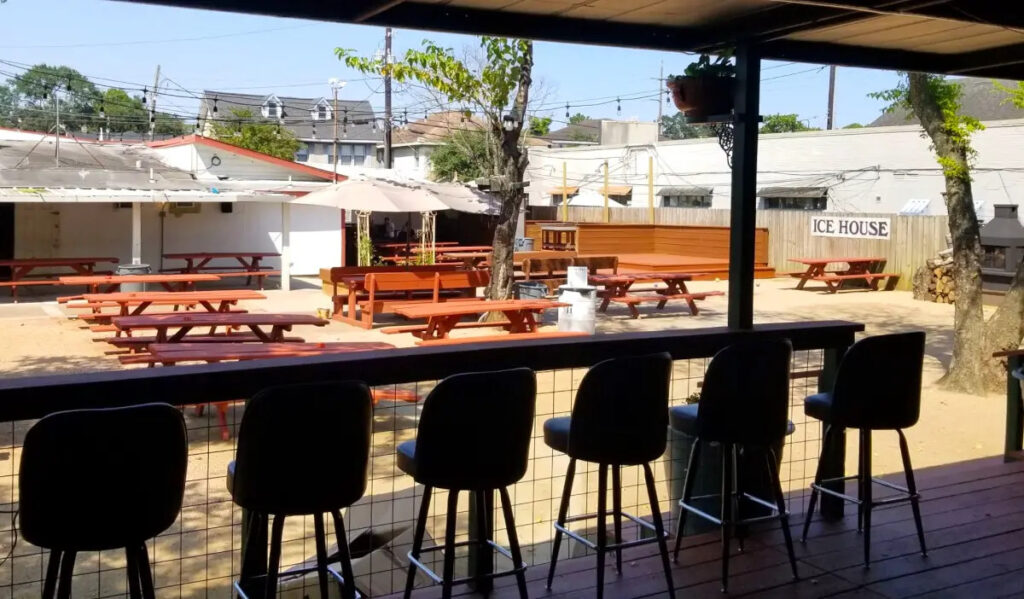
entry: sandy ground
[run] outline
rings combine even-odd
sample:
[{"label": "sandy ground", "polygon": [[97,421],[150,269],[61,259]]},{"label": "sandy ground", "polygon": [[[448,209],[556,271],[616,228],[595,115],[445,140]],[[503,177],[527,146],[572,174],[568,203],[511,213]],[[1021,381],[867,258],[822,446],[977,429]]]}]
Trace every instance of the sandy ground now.
[{"label": "sandy ground", "polygon": [[[928,335],[921,422],[907,432],[916,469],[998,454],[1002,451],[1005,409],[1002,395],[976,397],[942,391],[935,385],[950,357],[953,306],[914,302],[909,293],[853,291],[832,295],[812,290],[794,291],[792,279],[759,280],[755,293],[755,322],[783,322],[836,319],[865,323],[867,335],[907,330],[925,330]],[[187,500],[179,523],[154,543],[157,582],[180,588],[180,596],[229,596],[229,582],[238,562],[239,515],[223,484],[223,470],[233,455],[233,442],[221,440],[215,417],[187,412],[191,446]],[[101,341],[37,288],[17,305],[0,298],[0,370],[4,377],[123,369]],[[383,401],[376,411],[373,464],[368,499],[348,511],[350,536],[369,526],[382,527],[411,522],[415,503],[413,482],[394,467],[394,444],[414,437],[415,406]],[[531,563],[547,562],[551,529],[566,463],[535,439],[528,483],[517,485],[513,492],[519,534]],[[640,320],[629,319],[626,307],[612,306],[607,315],[598,315],[598,334],[646,330],[681,329],[726,325],[727,298],[713,297],[701,303],[701,314],[693,318],[681,302],[659,311],[648,303]],[[794,389],[793,419],[798,430],[788,441],[782,474],[788,490],[802,490],[813,473],[819,449],[820,427],[803,417],[799,403],[812,381]],[[242,303],[249,311],[310,313],[331,303],[312,279],[290,292],[266,291],[267,299]],[[567,414],[582,371],[572,370],[539,375],[538,426],[552,414]],[[38,550],[21,545],[10,562],[0,569],[0,587],[12,583],[17,596],[37,596],[42,563]],[[412,335],[388,335],[335,322],[324,328],[296,327],[294,333],[312,341],[383,341],[400,346],[414,345]],[[29,422],[0,426],[0,485],[1,503],[15,499],[14,477],[20,441]],[[102,575],[81,575],[81,597],[121,589],[124,578],[115,574],[124,562],[118,554],[86,558],[79,570],[103,569]],[[284,563],[296,563],[313,554],[311,521],[294,517],[287,528]],[[901,470],[896,435],[877,432],[872,454],[876,474]],[[676,401],[693,391],[702,371],[677,362],[673,392]],[[375,587],[384,590],[403,580],[400,564],[381,563],[379,555],[373,565]],[[646,515],[641,487],[634,472],[624,473],[624,507]],[[595,502],[596,471],[580,477],[577,513]],[[664,503],[669,492],[670,460],[656,468]],[[726,282],[695,282],[690,290],[727,290]],[[848,472],[856,471],[856,438],[849,435]],[[436,518],[429,531],[437,536],[444,518]],[[236,405],[228,415],[234,427],[241,410]],[[429,390],[430,382],[415,386],[421,396]],[[488,333],[466,329],[458,336]],[[555,316],[552,312],[544,319],[551,327]],[[404,555],[404,549],[396,545],[395,554]]]}]

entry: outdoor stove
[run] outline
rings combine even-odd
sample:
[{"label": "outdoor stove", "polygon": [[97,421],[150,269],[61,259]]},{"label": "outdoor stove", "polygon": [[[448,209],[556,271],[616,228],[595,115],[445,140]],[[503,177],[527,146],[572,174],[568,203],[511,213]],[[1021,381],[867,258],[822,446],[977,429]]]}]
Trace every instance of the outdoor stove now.
[{"label": "outdoor stove", "polygon": [[999,204],[994,206],[996,216],[981,228],[980,234],[983,253],[981,262],[983,286],[984,291],[999,293],[1007,291],[1019,264],[1024,258],[1024,228],[1018,220],[1018,205]]}]

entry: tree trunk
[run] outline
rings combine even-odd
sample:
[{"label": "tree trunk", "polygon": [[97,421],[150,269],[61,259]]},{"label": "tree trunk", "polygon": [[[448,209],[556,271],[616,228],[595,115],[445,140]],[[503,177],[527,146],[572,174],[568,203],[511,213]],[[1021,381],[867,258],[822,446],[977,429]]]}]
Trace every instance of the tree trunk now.
[{"label": "tree trunk", "polygon": [[954,323],[953,353],[950,368],[941,383],[947,388],[981,395],[986,388],[985,373],[985,325],[983,317],[980,258],[981,250],[980,235],[969,176],[968,145],[951,137],[947,129],[943,113],[928,75],[921,73],[910,73],[909,78],[909,96],[915,114],[931,139],[944,170],[946,191],[945,199],[953,248],[953,263],[956,292]]}]

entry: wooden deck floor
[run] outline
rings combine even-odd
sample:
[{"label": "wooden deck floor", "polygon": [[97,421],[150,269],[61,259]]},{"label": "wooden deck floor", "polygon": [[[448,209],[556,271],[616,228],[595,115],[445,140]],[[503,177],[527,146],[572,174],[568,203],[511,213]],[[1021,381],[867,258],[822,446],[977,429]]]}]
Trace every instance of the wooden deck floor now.
[{"label": "wooden deck floor", "polygon": [[[908,504],[879,508],[874,512],[872,553],[874,560],[870,569],[862,567],[862,538],[856,531],[855,511],[849,508],[842,522],[814,522],[806,545],[797,539],[802,515],[796,513],[792,520],[801,581],[792,581],[779,528],[765,528],[748,539],[744,554],[732,554],[729,596],[761,599],[797,597],[888,598],[919,597],[960,597],[979,598],[1024,596],[1024,462],[1003,463],[1000,457],[919,470],[916,475],[923,497],[922,509],[929,551],[927,559],[920,555]],[[686,539],[679,564],[674,565],[673,572],[678,598],[720,597],[720,545],[717,535],[702,535]],[[625,552],[622,575],[615,572],[612,558],[606,576],[605,597],[609,599],[633,599],[667,596],[664,577],[653,544]],[[530,598],[577,599],[595,597],[594,557],[561,561],[552,591],[545,588],[546,564],[527,570]],[[501,578],[491,596],[500,599],[518,598],[513,579]],[[421,589],[413,597],[440,597],[440,587]],[[456,595],[477,596],[464,588],[456,588]]]}]

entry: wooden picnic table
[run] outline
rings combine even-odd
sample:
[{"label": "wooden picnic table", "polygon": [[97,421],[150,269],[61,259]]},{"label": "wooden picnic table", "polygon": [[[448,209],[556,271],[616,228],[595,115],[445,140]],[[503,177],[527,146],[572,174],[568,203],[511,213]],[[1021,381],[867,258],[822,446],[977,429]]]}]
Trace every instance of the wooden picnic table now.
[{"label": "wooden picnic table", "polygon": [[462,301],[439,303],[426,303],[399,305],[395,307],[395,313],[410,319],[427,319],[426,326],[406,327],[398,327],[404,332],[408,332],[421,339],[423,343],[435,342],[447,339],[451,330],[456,328],[462,318],[492,312],[502,312],[505,316],[507,321],[494,323],[472,323],[481,326],[498,326],[506,329],[510,335],[505,337],[527,334],[538,334],[535,315],[548,309],[568,306],[569,304],[545,300],[486,300],[484,301]]},{"label": "wooden picnic table", "polygon": [[[416,246],[420,243],[417,241],[411,241],[407,244],[406,242],[375,242],[374,247],[382,249],[395,250],[397,251],[404,250],[407,246],[412,247]],[[436,241],[435,246],[440,247],[457,246],[459,242],[453,241]]]},{"label": "wooden picnic table", "polygon": [[444,257],[453,261],[461,261],[466,268],[474,268],[488,261],[491,255],[491,251],[461,251],[459,252],[451,252],[444,254]]},{"label": "wooden picnic table", "polygon": [[271,274],[277,274],[277,271],[266,270],[260,265],[261,259],[281,256],[276,252],[239,252],[204,252],[182,253],[169,253],[163,254],[164,258],[170,260],[185,260],[185,267],[168,269],[178,271],[184,274],[208,271],[223,271],[221,276],[235,274],[232,270],[236,266],[210,266],[210,262],[216,259],[234,259],[241,268],[239,274],[247,275],[246,285],[250,284],[253,277],[257,278],[259,286],[262,290],[264,278]]},{"label": "wooden picnic table", "polygon": [[[119,330],[129,334],[136,329],[156,329],[155,343],[176,343],[187,339],[187,334],[195,327],[245,327],[249,329],[256,340],[265,343],[283,341],[284,333],[296,325],[326,326],[330,321],[311,315],[301,314],[267,313],[178,313],[172,314],[125,316],[112,318],[112,324]],[[224,336],[223,342],[232,342],[230,333]],[[167,335],[170,328],[179,329],[172,335]],[[271,327],[270,332],[264,331],[262,327]],[[246,335],[247,340],[253,340]]]},{"label": "wooden picnic table", "polygon": [[199,305],[211,313],[226,313],[240,300],[248,300],[267,299],[262,293],[246,289],[239,290],[192,291],[178,292],[123,292],[92,294],[82,295],[83,304],[73,304],[68,307],[90,308],[95,312],[109,305],[116,305],[119,310],[118,316],[133,316],[141,314],[152,305]]},{"label": "wooden picnic table", "polygon": [[149,345],[149,355],[123,356],[122,363],[144,362],[168,365],[184,362],[208,362],[235,361],[348,353],[388,349],[394,349],[394,345],[381,342],[326,342],[322,343],[271,343],[249,344],[227,343],[154,343]]},{"label": "wooden picnic table", "polygon": [[0,282],[0,287],[10,287],[12,296],[17,303],[18,298],[18,287],[33,285],[59,285],[59,274],[42,275],[37,278],[30,278],[31,273],[38,268],[67,268],[77,275],[89,276],[95,274],[95,268],[98,263],[118,264],[118,257],[58,257],[56,258],[28,258],[0,260],[0,267],[10,267],[10,278]]},{"label": "wooden picnic table", "polygon": [[[489,252],[493,250],[492,246],[486,245],[467,245],[463,246],[456,245],[452,246],[436,247],[434,251],[435,254],[444,254],[464,252]],[[418,245],[414,245],[411,250],[414,253],[420,253],[423,251]]]},{"label": "wooden picnic table", "polygon": [[[59,277],[60,284],[71,286],[82,285],[88,287],[88,293],[111,293],[119,291],[121,285],[133,283],[158,284],[169,292],[176,292],[194,290],[196,282],[209,282],[221,280],[218,275],[206,273],[187,273],[183,274],[163,274],[64,276]],[[58,301],[66,300],[70,298],[58,298]]]},{"label": "wooden picnic table", "polygon": [[[882,279],[887,278],[893,281],[901,275],[897,273],[887,273],[879,272],[886,262],[886,258],[876,257],[836,257],[832,258],[795,258],[790,261],[806,265],[807,269],[803,272],[790,273],[791,276],[799,279],[795,289],[803,289],[808,281],[813,280],[824,282],[831,293],[835,293],[842,289],[846,282],[852,280],[861,280],[867,283],[870,290],[879,291],[878,282]],[[846,264],[846,269],[829,271],[825,270],[831,264]]]},{"label": "wooden picnic table", "polygon": [[[669,272],[654,272],[641,273],[592,274],[587,277],[591,285],[604,286],[604,290],[597,293],[602,300],[598,311],[605,312],[611,302],[626,304],[630,310],[632,318],[639,318],[640,315],[637,304],[649,301],[656,301],[659,310],[664,308],[669,300],[680,299],[686,301],[692,315],[697,315],[699,311],[696,301],[711,296],[724,294],[719,291],[692,293],[687,289],[686,282],[692,280],[693,275],[689,273]],[[639,281],[663,281],[665,288],[651,288],[637,289],[632,286]],[[639,292],[653,292],[653,295],[638,295]]]}]

